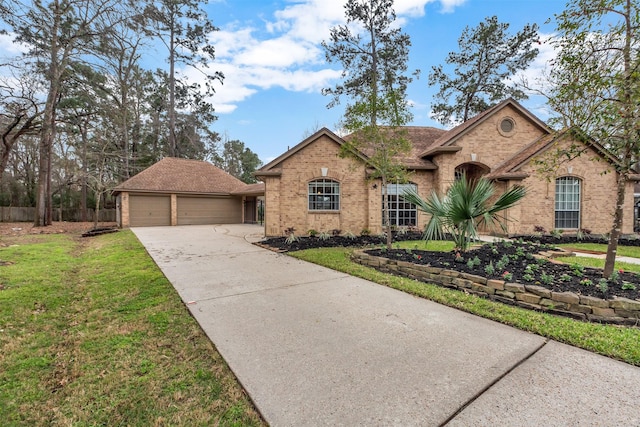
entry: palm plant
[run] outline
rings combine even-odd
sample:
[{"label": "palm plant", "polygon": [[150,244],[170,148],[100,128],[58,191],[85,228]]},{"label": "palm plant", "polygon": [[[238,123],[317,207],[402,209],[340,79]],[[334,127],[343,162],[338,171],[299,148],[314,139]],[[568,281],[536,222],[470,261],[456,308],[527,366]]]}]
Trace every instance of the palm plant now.
[{"label": "palm plant", "polygon": [[403,198],[407,201],[416,205],[419,210],[431,215],[430,219],[425,228],[424,238],[428,240],[441,239],[447,234],[451,235],[458,251],[465,252],[468,248],[472,239],[477,238],[479,226],[485,224],[493,228],[497,223],[506,231],[505,225],[500,222],[501,218],[498,213],[515,205],[527,194],[524,186],[515,186],[504,193],[491,205],[489,201],[495,193],[495,185],[484,177],[469,182],[464,175],[455,181],[444,196],[440,197],[434,192],[425,200],[413,189],[405,191]]}]

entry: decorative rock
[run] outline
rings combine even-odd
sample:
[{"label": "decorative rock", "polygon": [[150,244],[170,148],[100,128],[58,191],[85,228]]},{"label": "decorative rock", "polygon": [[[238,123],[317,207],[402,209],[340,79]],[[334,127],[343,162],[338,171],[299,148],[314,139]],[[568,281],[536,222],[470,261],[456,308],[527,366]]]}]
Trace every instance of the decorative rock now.
[{"label": "decorative rock", "polygon": [[542,308],[541,306],[536,304],[532,304],[522,301],[517,301],[516,304],[521,307],[531,310],[538,311],[542,310]]},{"label": "decorative rock", "polygon": [[580,299],[578,295],[574,293],[570,292],[552,292],[552,299],[556,301],[563,302],[569,304],[579,304]]},{"label": "decorative rock", "polygon": [[640,301],[633,300],[625,298],[620,297],[609,301],[609,307],[616,309],[622,309],[632,311],[640,311]]},{"label": "decorative rock", "polygon": [[465,279],[461,278],[453,278],[451,282],[453,284],[460,287],[465,288],[471,288],[474,283],[470,280]]},{"label": "decorative rock", "polygon": [[604,308],[608,308],[610,303],[608,300],[604,300],[599,298],[589,296],[585,296],[581,295],[579,303],[583,305],[588,305],[592,307]]},{"label": "decorative rock", "polygon": [[508,291],[517,293],[521,293],[525,292],[525,286],[521,284],[508,282],[504,284],[504,289]]},{"label": "decorative rock", "polygon": [[546,298],[551,298],[551,290],[548,289],[540,286],[534,285],[525,285],[525,290],[530,293]]},{"label": "decorative rock", "polygon": [[615,317],[615,310],[610,308],[604,308],[592,306],[592,313],[597,316],[614,317]]},{"label": "decorative rock", "polygon": [[444,270],[440,272],[441,275],[448,276],[453,278],[461,276],[459,275],[461,274],[457,271],[451,270]]},{"label": "decorative rock", "polygon": [[474,282],[480,284],[484,285],[488,283],[488,282],[487,278],[467,273],[462,273],[461,272],[460,277]]},{"label": "decorative rock", "polygon": [[531,304],[539,304],[541,297],[537,295],[533,294],[525,293],[518,293],[515,295],[516,299],[516,300],[525,302]]},{"label": "decorative rock", "polygon": [[617,315],[622,317],[636,319],[640,318],[640,312],[627,310],[620,308],[615,308],[614,310],[616,314]]},{"label": "decorative rock", "polygon": [[591,314],[592,312],[592,307],[584,305],[574,304],[569,304],[566,308],[566,310],[579,313]]},{"label": "decorative rock", "polygon": [[499,290],[504,290],[505,288],[504,289],[505,282],[501,280],[492,279],[486,281],[486,285],[494,289]]},{"label": "decorative rock", "polygon": [[497,290],[496,289],[495,294],[500,296],[503,297],[511,299],[513,303],[516,294],[512,292],[504,290]]},{"label": "decorative rock", "polygon": [[486,293],[484,294],[492,295],[495,293],[495,289],[491,288],[487,286],[474,283],[471,283],[471,287],[474,291],[479,292]]}]

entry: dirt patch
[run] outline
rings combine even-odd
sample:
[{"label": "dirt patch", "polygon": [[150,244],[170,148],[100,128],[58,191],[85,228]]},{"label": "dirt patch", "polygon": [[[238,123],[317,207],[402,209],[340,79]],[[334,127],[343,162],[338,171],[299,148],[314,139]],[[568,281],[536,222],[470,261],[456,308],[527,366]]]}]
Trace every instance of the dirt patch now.
[{"label": "dirt patch", "polygon": [[[10,223],[0,223],[0,236],[16,236],[42,234],[65,234],[80,235],[94,228],[94,222],[53,222],[53,225],[42,227],[34,227],[32,222],[12,222]],[[97,227],[116,227],[118,224],[111,222],[100,222]]]}]

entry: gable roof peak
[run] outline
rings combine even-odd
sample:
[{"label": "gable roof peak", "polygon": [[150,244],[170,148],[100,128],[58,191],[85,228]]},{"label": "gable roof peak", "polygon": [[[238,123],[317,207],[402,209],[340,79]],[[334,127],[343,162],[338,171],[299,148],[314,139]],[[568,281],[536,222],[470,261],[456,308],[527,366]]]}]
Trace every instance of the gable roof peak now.
[{"label": "gable roof peak", "polygon": [[438,151],[435,147],[443,147],[451,145],[458,139],[495,114],[506,107],[509,106],[518,111],[546,133],[551,133],[551,129],[541,120],[524,107],[517,101],[510,97],[469,119],[446,132],[439,138],[434,143],[430,148],[421,154],[423,157]]}]

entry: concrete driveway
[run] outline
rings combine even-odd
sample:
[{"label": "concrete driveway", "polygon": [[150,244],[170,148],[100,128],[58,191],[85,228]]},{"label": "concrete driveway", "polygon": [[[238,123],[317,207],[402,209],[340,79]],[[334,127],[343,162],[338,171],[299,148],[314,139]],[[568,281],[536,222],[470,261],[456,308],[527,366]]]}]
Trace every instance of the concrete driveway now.
[{"label": "concrete driveway", "polygon": [[262,236],[262,227],[245,225],[198,226],[137,228],[133,230],[232,369],[268,423],[273,426],[437,426],[441,425],[462,426],[640,426],[640,368],[635,367],[555,342],[357,278],[251,245]]}]

